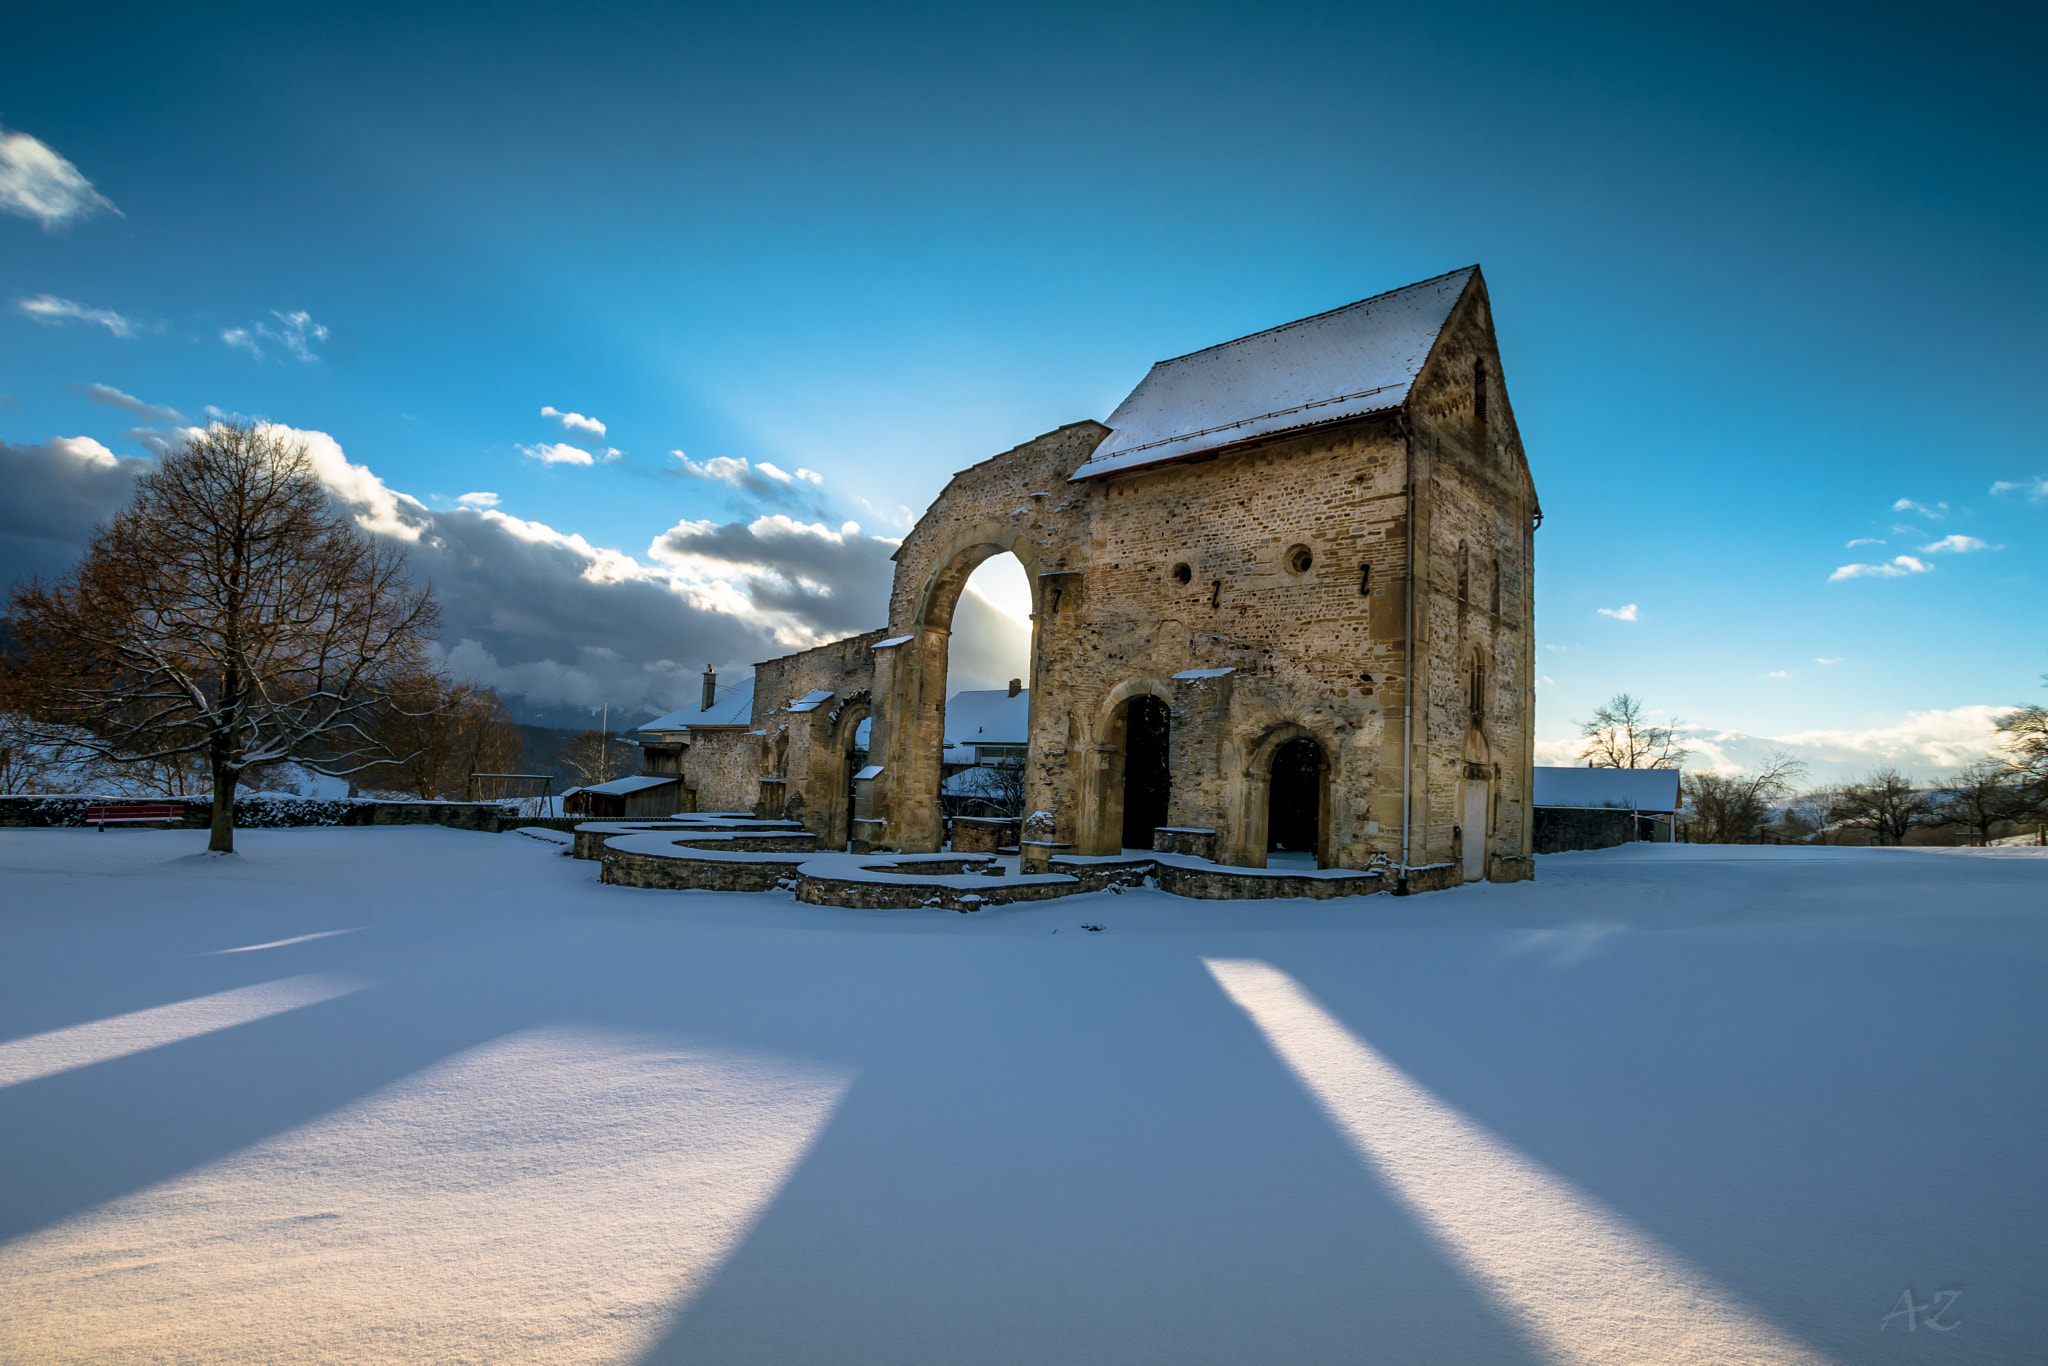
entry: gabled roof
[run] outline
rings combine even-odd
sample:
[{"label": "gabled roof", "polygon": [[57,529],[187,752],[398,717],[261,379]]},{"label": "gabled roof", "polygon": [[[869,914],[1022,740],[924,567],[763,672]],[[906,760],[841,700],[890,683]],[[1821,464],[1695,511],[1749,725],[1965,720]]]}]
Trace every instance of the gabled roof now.
[{"label": "gabled roof", "polygon": [[944,740],[946,746],[965,745],[1023,744],[1028,743],[1029,689],[1024,689],[1012,698],[1005,689],[957,692],[946,702]]},{"label": "gabled roof", "polygon": [[1291,431],[1330,424],[1402,406],[1451,312],[1479,267],[1473,266],[1378,295],[1344,307],[1157,364],[1107,420],[1112,432],[1070,478],[1076,482],[1151,466]]},{"label": "gabled roof", "polygon": [[639,726],[639,731],[673,731],[702,726],[741,726],[750,724],[755,680],[751,678],[718,690],[710,708],[687,706]]},{"label": "gabled roof", "polygon": [[1640,812],[1669,813],[1678,806],[1680,773],[1675,769],[1628,769],[1537,766],[1533,772],[1534,784],[1533,805],[1539,807],[1584,808],[1631,808]]}]

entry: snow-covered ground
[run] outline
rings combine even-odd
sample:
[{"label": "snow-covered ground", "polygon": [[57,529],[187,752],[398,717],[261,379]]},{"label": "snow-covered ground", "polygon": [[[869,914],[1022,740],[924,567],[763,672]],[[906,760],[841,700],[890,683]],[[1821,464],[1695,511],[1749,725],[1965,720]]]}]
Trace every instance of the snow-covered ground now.
[{"label": "snow-covered ground", "polygon": [[0,1361],[924,1363],[2037,1361],[2048,1338],[2048,851],[1647,847],[1541,859],[1538,883],[1346,902],[1205,903],[1138,891],[962,914],[808,908],[786,897],[616,890],[543,839],[412,827],[241,832],[238,860],[194,859],[204,832],[0,831]]}]

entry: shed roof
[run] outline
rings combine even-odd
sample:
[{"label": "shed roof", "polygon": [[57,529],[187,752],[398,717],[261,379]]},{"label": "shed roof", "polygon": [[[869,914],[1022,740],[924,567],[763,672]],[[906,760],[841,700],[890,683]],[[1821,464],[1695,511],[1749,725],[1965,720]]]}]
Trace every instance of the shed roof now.
[{"label": "shed roof", "polygon": [[755,683],[753,678],[718,689],[709,708],[686,706],[640,726],[639,731],[675,731],[697,726],[736,726],[750,724]]},{"label": "shed roof", "polygon": [[625,795],[661,786],[680,783],[680,775],[635,775],[579,789],[577,791],[615,795]]},{"label": "shed roof", "polygon": [[1678,807],[1680,773],[1675,769],[1639,769],[1552,767],[1537,766],[1534,770],[1534,806],[1539,807],[1592,808],[1631,808],[1641,812],[1669,813]]},{"label": "shed roof", "polygon": [[1401,406],[1450,314],[1478,267],[1474,265],[1327,312],[1156,364],[1107,421],[1113,431],[1070,478],[1076,482],[1142,468],[1294,430],[1321,426]]}]

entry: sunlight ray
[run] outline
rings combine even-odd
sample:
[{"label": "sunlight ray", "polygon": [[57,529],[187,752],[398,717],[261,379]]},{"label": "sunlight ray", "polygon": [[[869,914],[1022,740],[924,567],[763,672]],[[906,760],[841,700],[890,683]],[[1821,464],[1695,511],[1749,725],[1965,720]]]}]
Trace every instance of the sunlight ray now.
[{"label": "sunlight ray", "polygon": [[629,1360],[652,1345],[746,1236],[823,1130],[851,1077],[801,1062],[684,1048],[641,1036],[591,1029],[544,1029],[508,1036],[460,1054],[315,1122],[1,1248],[0,1360],[109,1363],[166,1361],[599,1363]]},{"label": "sunlight ray", "polygon": [[216,956],[251,952],[283,947],[359,932],[363,927],[352,927],[343,929],[318,932],[262,943],[210,951],[200,956]]},{"label": "sunlight ray", "polygon": [[1206,965],[1227,994],[1242,1007],[1352,1145],[1465,1272],[1487,1289],[1507,1315],[1552,1361],[1578,1366],[1655,1363],[1659,1366],[1817,1366],[1827,1360],[1756,1317],[1669,1250],[1421,1087],[1331,1015],[1294,978],[1259,960],[1206,959]]},{"label": "sunlight ray", "polygon": [[13,1085],[160,1047],[350,994],[371,985],[368,981],[340,976],[313,974],[286,978],[89,1022],[0,1044],[0,1087]]}]

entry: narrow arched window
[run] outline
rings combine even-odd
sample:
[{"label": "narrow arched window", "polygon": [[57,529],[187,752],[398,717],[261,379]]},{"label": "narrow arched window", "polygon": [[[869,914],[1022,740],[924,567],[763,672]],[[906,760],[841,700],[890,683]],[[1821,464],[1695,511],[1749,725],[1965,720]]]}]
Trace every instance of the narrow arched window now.
[{"label": "narrow arched window", "polygon": [[1467,682],[1467,708],[1472,728],[1480,728],[1484,714],[1485,684],[1485,666],[1483,656],[1475,650],[1470,661]]},{"label": "narrow arched window", "polygon": [[1488,420],[1487,401],[1487,391],[1488,371],[1486,361],[1482,358],[1474,361],[1473,393],[1473,405],[1475,421],[1483,424]]},{"label": "narrow arched window", "polygon": [[1496,617],[1500,614],[1502,607],[1502,581],[1501,562],[1498,557],[1494,557],[1491,563],[1490,610]]},{"label": "narrow arched window", "polygon": [[1466,542],[1460,541],[1458,549],[1458,567],[1457,596],[1460,601],[1470,601],[1470,557]]}]

